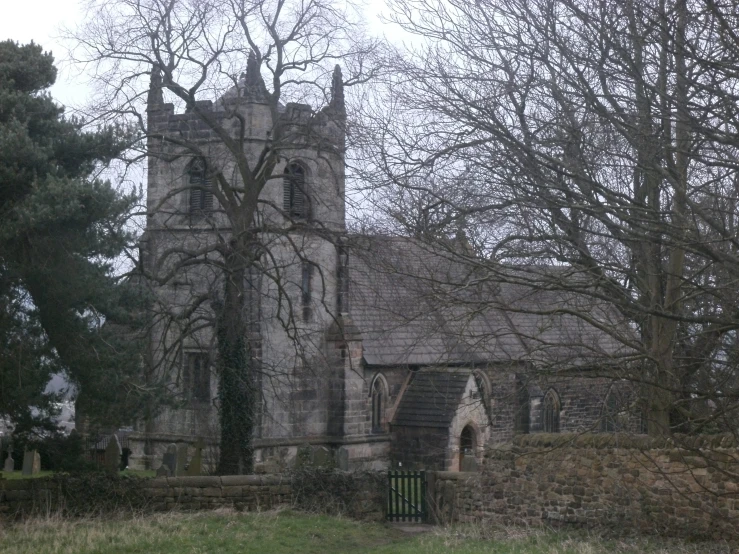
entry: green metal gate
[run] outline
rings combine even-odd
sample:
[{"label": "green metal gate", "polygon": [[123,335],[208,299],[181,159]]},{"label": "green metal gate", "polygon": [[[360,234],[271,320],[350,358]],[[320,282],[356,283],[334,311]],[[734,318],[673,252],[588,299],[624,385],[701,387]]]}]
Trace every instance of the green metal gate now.
[{"label": "green metal gate", "polygon": [[405,521],[426,522],[427,517],[426,500],[426,471],[409,471],[389,470],[388,475],[388,500],[387,519],[391,521]]}]

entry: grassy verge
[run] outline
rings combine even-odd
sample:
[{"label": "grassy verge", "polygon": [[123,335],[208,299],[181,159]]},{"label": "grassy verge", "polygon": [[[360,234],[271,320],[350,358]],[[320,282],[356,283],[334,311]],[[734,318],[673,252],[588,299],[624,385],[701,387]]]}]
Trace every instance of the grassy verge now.
[{"label": "grassy verge", "polygon": [[[21,471],[15,471],[11,472],[0,472],[0,477],[10,480],[25,479],[32,479],[46,477],[56,474],[55,472],[49,471],[41,471],[34,475],[23,475]],[[138,477],[151,478],[155,477],[156,472],[153,470],[133,470],[127,469],[118,473],[122,476],[134,476]]]},{"label": "grassy verge", "polygon": [[394,526],[371,523],[362,523],[340,518],[284,512],[272,512],[257,514],[241,514],[230,512],[209,512],[193,514],[161,514],[135,518],[122,518],[110,520],[80,520],[38,519],[0,527],[0,553],[56,554],[129,553],[156,552],[161,554],[216,552],[224,554],[238,553],[365,554],[476,554],[480,553],[513,554],[599,554],[614,553],[689,554],[732,553],[730,546],[717,543],[690,544],[653,539],[606,540],[593,535],[483,526],[463,526],[446,529],[433,528],[430,532],[410,536]]},{"label": "grassy verge", "polygon": [[45,477],[51,476],[55,473],[51,471],[40,471],[39,473],[32,475],[23,475],[21,471],[15,471],[11,472],[0,472],[0,476],[4,479],[12,480],[23,479],[29,479]]}]

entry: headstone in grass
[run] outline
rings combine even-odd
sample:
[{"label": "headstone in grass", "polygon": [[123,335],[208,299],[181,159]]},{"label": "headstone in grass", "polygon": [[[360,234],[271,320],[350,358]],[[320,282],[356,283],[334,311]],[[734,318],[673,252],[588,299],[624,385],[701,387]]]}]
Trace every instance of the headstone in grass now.
[{"label": "headstone in grass", "polygon": [[163,465],[167,466],[170,476],[175,476],[177,469],[177,445],[173,443],[167,446],[167,450],[163,457]]},{"label": "headstone in grass", "polygon": [[333,457],[331,453],[326,447],[321,446],[317,446],[313,448],[312,455],[312,464],[316,467],[328,467],[332,466],[334,462]]},{"label": "headstone in grass", "polygon": [[41,466],[39,453],[35,450],[30,451],[25,451],[22,469],[22,475],[27,476],[38,474],[40,471],[40,466]]},{"label": "headstone in grass", "polygon": [[204,448],[204,442],[200,437],[194,445],[195,452],[185,473],[188,476],[197,476],[201,475],[202,471],[202,452]]},{"label": "headstone in grass", "polygon": [[13,472],[15,468],[15,465],[14,460],[12,457],[11,451],[9,448],[7,457],[4,463],[3,471],[6,472]]},{"label": "headstone in grass", "polygon": [[463,472],[478,472],[478,466],[477,461],[475,456],[466,455],[462,458],[460,470]]},{"label": "headstone in grass", "polygon": [[344,471],[349,471],[349,452],[345,447],[341,447],[337,452],[337,457],[336,464],[338,469]]},{"label": "headstone in grass", "polygon": [[181,476],[185,475],[188,456],[188,446],[186,444],[177,446],[176,463],[176,468],[174,472],[173,472],[175,476]]},{"label": "headstone in grass", "polygon": [[114,433],[111,437],[105,450],[104,457],[104,466],[107,471],[115,473],[120,470],[122,449],[116,435]]}]

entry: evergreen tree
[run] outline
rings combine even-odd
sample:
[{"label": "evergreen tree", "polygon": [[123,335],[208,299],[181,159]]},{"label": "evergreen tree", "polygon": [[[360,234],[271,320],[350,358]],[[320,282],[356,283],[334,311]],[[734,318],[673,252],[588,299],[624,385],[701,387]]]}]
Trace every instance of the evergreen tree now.
[{"label": "evergreen tree", "polygon": [[[117,423],[121,415],[111,406],[121,406],[120,400],[140,397],[130,393],[142,370],[134,332],[116,340],[111,323],[135,324],[136,307],[131,302],[131,280],[120,281],[114,274],[112,263],[134,239],[126,226],[137,197],[118,193],[109,182],[90,177],[94,170],[111,161],[125,149],[129,138],[122,129],[83,130],[81,121],[67,117],[46,91],[55,82],[56,72],[52,56],[33,43],[24,46],[8,40],[0,43],[0,416],[12,420],[18,433],[33,433],[50,426],[54,395],[43,393],[51,375],[62,372],[76,386],[86,412],[110,423]],[[127,399],[124,408],[128,413],[133,409]]]}]

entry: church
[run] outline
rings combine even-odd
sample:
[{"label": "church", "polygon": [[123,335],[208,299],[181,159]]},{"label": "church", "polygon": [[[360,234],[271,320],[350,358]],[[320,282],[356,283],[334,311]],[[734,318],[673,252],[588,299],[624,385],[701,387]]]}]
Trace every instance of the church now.
[{"label": "church", "polygon": [[[254,445],[256,470],[273,472],[307,460],[326,460],[342,469],[424,468],[456,471],[474,468],[484,445],[509,440],[516,433],[639,430],[640,422],[623,415],[632,400],[627,387],[603,370],[603,359],[614,367],[623,353],[621,345],[603,332],[555,309],[570,305],[581,308],[585,298],[534,290],[515,280],[516,267],[507,282],[490,277],[460,243],[430,244],[419,238],[351,234],[346,231],[344,154],[346,119],[341,72],[337,65],[327,106],[317,111],[307,104],[289,103],[270,110],[259,70],[251,59],[245,75],[219,98],[198,102],[198,110],[179,113],[163,99],[158,74],[153,73],[147,108],[149,140],[146,229],[141,242],[141,264],[147,269],[156,300],[152,311],[147,354],[155,379],[164,379],[179,401],[136,425],[128,438],[131,468],[156,468],[169,443],[190,444],[201,438],[215,450],[218,440],[218,376],[215,370],[214,302],[218,302],[218,244],[230,235],[229,223],[213,191],[218,179],[236,174],[220,135],[203,120],[202,113],[241,140],[250,156],[256,157],[273,137],[276,119],[297,138],[280,149],[280,161],[260,195],[257,228],[264,247],[247,279],[248,339],[257,373]],[[606,307],[592,306],[592,312],[605,321],[613,316]]]}]

